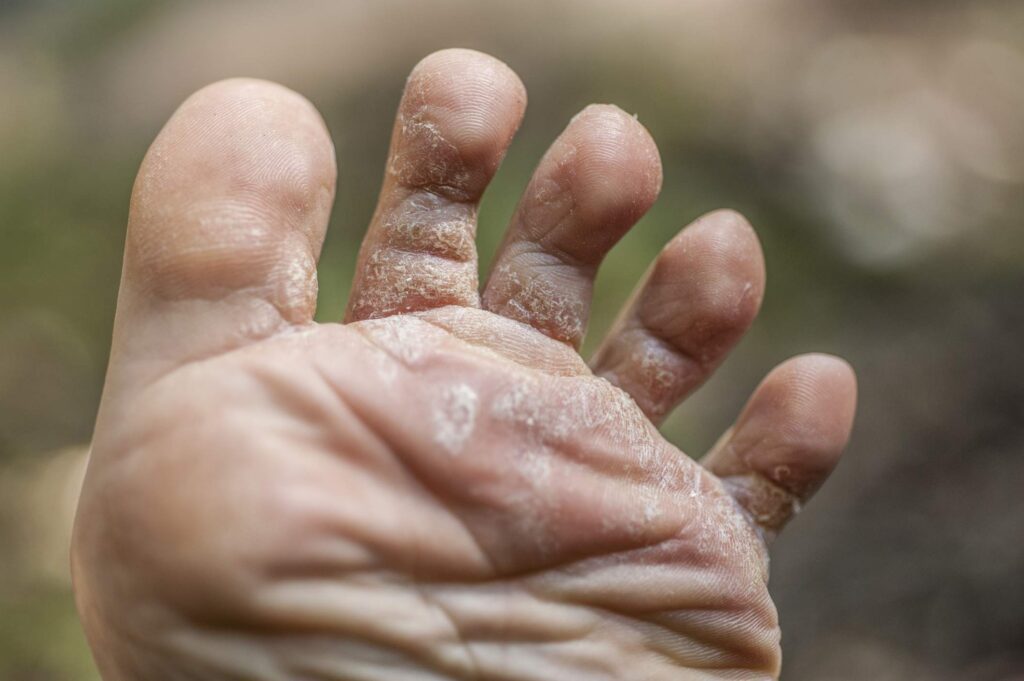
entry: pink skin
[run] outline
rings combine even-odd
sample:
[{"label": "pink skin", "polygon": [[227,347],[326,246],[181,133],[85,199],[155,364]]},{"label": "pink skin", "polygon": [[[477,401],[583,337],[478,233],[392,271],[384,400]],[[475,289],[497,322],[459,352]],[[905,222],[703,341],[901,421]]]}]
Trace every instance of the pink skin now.
[{"label": "pink skin", "polygon": [[380,204],[364,243],[345,324],[315,324],[316,262],[333,198],[335,167],[329,136],[316,112],[303,98],[274,84],[241,80],[221,82],[196,93],[174,114],[143,162],[134,191],[110,368],[76,525],[73,559],[77,601],[102,674],[107,681],[146,679],[588,679],[773,679],[780,673],[779,627],[768,593],[766,543],[827,476],[849,436],[856,384],[846,363],[824,355],[794,358],[769,374],[732,430],[700,465],[660,437],[655,424],[713,371],[757,314],[765,273],[757,238],[743,218],[725,211],[704,217],[669,243],[589,367],[578,355],[597,266],[607,251],[652,204],[662,183],[658,150],[640,123],[612,106],[592,106],[576,117],[541,162],[517,210],[489,282],[479,291],[473,240],[478,200],[503,157],[525,108],[525,89],[506,65],[479,53],[449,49],[426,58],[412,73],[398,116]]}]

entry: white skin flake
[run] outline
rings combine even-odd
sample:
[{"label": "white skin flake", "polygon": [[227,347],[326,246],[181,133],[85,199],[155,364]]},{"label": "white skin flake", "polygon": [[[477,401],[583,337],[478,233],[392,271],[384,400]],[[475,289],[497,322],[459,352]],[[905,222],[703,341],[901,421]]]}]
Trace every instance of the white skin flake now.
[{"label": "white skin flake", "polygon": [[445,388],[433,410],[433,421],[435,428],[435,441],[451,454],[460,454],[475,425],[479,399],[477,394],[471,386],[460,383]]}]

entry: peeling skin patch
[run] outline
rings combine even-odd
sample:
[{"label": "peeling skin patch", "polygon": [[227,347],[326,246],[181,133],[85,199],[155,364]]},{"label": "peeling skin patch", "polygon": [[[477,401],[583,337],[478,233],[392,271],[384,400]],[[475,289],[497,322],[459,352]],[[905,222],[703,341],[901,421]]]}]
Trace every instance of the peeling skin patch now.
[{"label": "peeling skin patch", "polygon": [[613,388],[603,379],[572,377],[542,381],[535,378],[516,380],[503,387],[489,404],[489,412],[494,421],[511,425],[525,441],[524,452],[558,452],[565,446],[576,447],[580,439],[603,441],[607,446],[598,447],[588,458],[588,464],[599,470],[618,470],[659,491],[676,488],[683,474],[695,465],[684,457],[659,456],[663,450],[655,433],[636,405],[626,393]]},{"label": "peeling skin patch", "polygon": [[479,307],[477,255],[474,242],[476,207],[463,204],[457,204],[423,191],[415,191],[380,211],[371,230],[375,240],[364,253],[360,265],[360,284],[354,292],[350,305],[352,316],[357,319],[367,319],[451,305]]},{"label": "peeling skin patch", "polygon": [[433,407],[434,440],[452,455],[461,453],[474,428],[478,409],[479,397],[472,387],[464,383],[459,383],[443,389],[439,402]]},{"label": "peeling skin patch", "polygon": [[414,73],[410,75],[396,122],[396,139],[387,172],[401,185],[409,187],[429,187],[447,190],[451,199],[465,201],[473,198],[467,188],[470,183],[471,175],[456,145],[447,138],[436,118],[444,113],[442,109],[432,104],[432,88],[438,85],[442,90],[450,85],[443,83],[448,74]]},{"label": "peeling skin patch", "polygon": [[410,114],[399,113],[400,138],[387,170],[402,186],[445,188],[454,200],[466,201],[472,198],[471,193],[465,189],[470,183],[471,176],[455,146],[445,138],[437,124],[431,121],[422,108]]},{"label": "peeling skin patch", "polygon": [[458,262],[476,261],[476,249],[474,237],[476,226],[476,205],[455,203],[425,191],[416,191],[400,201],[386,213],[382,226],[382,237],[384,245],[393,249],[439,256]]},{"label": "peeling skin patch", "polygon": [[374,252],[368,259],[362,271],[362,287],[351,309],[356,319],[371,319],[448,305],[479,306],[477,290],[477,267],[475,261],[456,262],[440,257],[394,250],[384,249]]},{"label": "peeling skin patch", "polygon": [[312,257],[304,255],[303,257],[282,258],[282,263],[276,276],[271,278],[278,281],[273,293],[272,302],[286,320],[297,324],[313,316],[318,288],[316,266]]},{"label": "peeling skin patch", "polygon": [[[566,342],[577,343],[584,334],[587,302],[565,292],[546,276],[537,276],[536,265],[522,266],[523,271],[531,272],[531,276],[520,276],[513,255],[512,263],[506,262],[498,267],[486,295],[489,308],[516,320],[530,325],[549,336]],[[565,267],[560,261],[555,265]]]},{"label": "peeling skin patch", "polygon": [[656,420],[664,417],[686,392],[700,380],[699,366],[670,347],[662,340],[643,329],[634,329],[622,333],[615,342],[615,346],[609,349],[609,358],[618,354],[613,368],[607,371],[613,382],[632,393],[644,411]]},{"label": "peeling skin patch", "polygon": [[659,394],[669,393],[678,381],[678,363],[674,354],[667,350],[658,339],[645,334],[639,334],[637,341],[632,347],[630,361],[639,371],[645,384],[649,385]]},{"label": "peeling skin patch", "polygon": [[574,427],[575,420],[563,409],[553,409],[543,400],[544,388],[539,380],[530,378],[513,382],[496,397],[491,404],[491,416],[497,421],[512,424],[538,444],[563,441]]}]

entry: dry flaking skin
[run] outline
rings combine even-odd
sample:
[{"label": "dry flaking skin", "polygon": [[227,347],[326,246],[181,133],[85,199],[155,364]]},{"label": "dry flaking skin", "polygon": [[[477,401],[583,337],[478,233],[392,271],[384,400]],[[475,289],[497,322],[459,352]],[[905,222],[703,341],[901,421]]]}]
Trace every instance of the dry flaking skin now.
[{"label": "dry flaking skin", "polygon": [[[123,550],[124,569],[146,563],[149,581],[79,572],[80,597],[87,603],[96,590],[115,588],[117,611],[95,611],[92,625],[126,646],[139,631],[147,632],[142,667],[105,668],[112,678],[174,678],[159,671],[187,661],[194,678],[296,679],[314,673],[323,678],[495,679],[770,678],[777,663],[775,614],[766,591],[766,564],[759,538],[718,481],[662,439],[627,395],[590,374],[554,375],[511,361],[502,345],[470,344],[435,325],[430,312],[288,334],[178,370],[148,387],[118,420],[131,426],[101,427],[96,456],[120,457],[118,473],[95,481],[81,513],[102,516],[79,531],[85,551]],[[128,545],[100,529],[115,526],[122,536],[157,537],[188,547],[194,558],[139,542]],[[531,330],[552,364],[570,349]],[[210,529],[208,518],[233,519],[230,537]],[[185,411],[194,417],[185,424],[162,416]],[[472,311],[473,325],[487,325],[488,312]],[[166,516],[152,509],[177,508]]]},{"label": "dry flaking skin", "polygon": [[767,588],[767,542],[828,474],[848,436],[856,392],[848,366],[832,357],[804,356],[784,363],[765,379],[730,432],[700,464],[661,438],[655,424],[710,374],[752,321],[764,288],[763,260],[751,226],[734,213],[711,213],[667,245],[590,365],[579,356],[596,270],[605,254],[653,202],[662,181],[655,143],[635,118],[613,106],[591,106],[575,117],[537,167],[481,292],[473,240],[479,201],[525,111],[525,89],[506,65],[472,50],[446,50],[426,58],[412,71],[398,115],[378,207],[361,249],[345,324],[314,324],[317,257],[326,228],[336,172],[327,130],[311,105],[283,87],[237,79],[204,88],[186,101],[154,142],[135,184],[109,371],[75,526],[72,559],[77,605],[104,681],[380,681],[593,681],[770,680],[780,674],[779,626]]}]

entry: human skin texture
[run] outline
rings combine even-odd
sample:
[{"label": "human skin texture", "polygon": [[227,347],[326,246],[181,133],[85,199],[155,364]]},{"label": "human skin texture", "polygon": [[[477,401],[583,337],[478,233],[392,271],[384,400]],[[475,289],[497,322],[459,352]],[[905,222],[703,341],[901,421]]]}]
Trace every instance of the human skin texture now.
[{"label": "human skin texture", "polygon": [[479,285],[474,233],[478,203],[526,109],[525,87],[503,63],[477,52],[448,49],[425,58],[412,72],[397,117],[379,205],[360,252],[353,291],[343,323],[315,323],[316,264],[333,200],[336,161],[325,125],[310,103],[285,88],[256,80],[229,80],[201,89],[175,113],[147,153],[134,188],[110,365],[75,528],[72,557],[77,604],[102,676],[108,681],[216,680],[563,681],[778,678],[781,656],[777,615],[767,589],[767,544],[829,474],[848,438],[855,406],[855,379],[845,362],[822,354],[797,357],[772,370],[717,447],[697,462],[662,438],[657,423],[707,378],[753,321],[766,277],[757,237],[743,217],[725,210],[701,218],[668,243],[590,363],[579,356],[597,266],[610,248],[649,209],[661,187],[661,166],[655,143],[635,118],[610,105],[590,106],[575,117],[541,160],[512,219],[487,283]]}]

